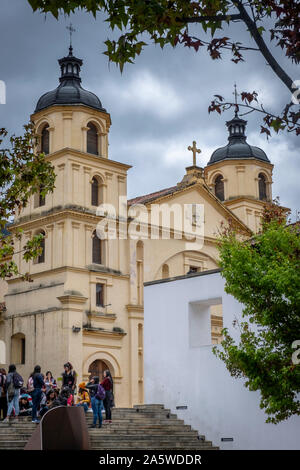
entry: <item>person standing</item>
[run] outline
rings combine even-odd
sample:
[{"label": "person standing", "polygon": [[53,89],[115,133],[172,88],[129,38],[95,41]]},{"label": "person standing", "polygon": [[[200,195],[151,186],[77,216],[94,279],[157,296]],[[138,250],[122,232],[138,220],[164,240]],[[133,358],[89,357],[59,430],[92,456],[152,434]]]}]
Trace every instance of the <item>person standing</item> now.
[{"label": "person standing", "polygon": [[6,386],[6,370],[2,368],[0,370],[0,420],[1,418],[1,410],[2,412],[3,420],[6,418],[7,414],[7,405]]},{"label": "person standing", "polygon": [[41,367],[37,364],[34,369],[33,376],[33,385],[34,389],[32,393],[32,422],[35,423],[39,423],[39,420],[37,418],[37,413],[42,397],[42,388],[45,386],[43,377],[41,373]]},{"label": "person standing", "polygon": [[114,405],[113,390],[113,380],[111,376],[111,374],[109,370],[105,370],[107,371],[104,371],[104,379],[101,383],[105,391],[105,397],[103,401],[103,404],[105,408],[106,416],[106,422],[110,423],[112,422],[111,417],[111,409]]},{"label": "person standing", "polygon": [[64,365],[64,371],[62,374],[63,383],[62,384],[62,388],[67,387],[69,388],[74,397],[76,385],[76,373],[73,369],[72,363],[68,362]]},{"label": "person standing", "polygon": [[[102,409],[104,408],[103,403],[103,396],[105,396],[105,392],[103,387],[99,384],[99,378],[100,377],[96,376],[91,379],[91,380],[86,386],[86,387],[89,391],[91,399],[91,403],[93,414],[93,424],[89,427],[94,428],[96,427],[98,418],[99,418],[99,428],[103,427],[102,426]],[[102,398],[99,392],[101,389],[99,390],[100,387],[102,387]]]},{"label": "person standing", "polygon": [[14,408],[14,410],[16,419],[19,415],[19,406],[20,390],[23,385],[23,380],[21,376],[17,373],[15,364],[10,364],[6,380],[6,388],[8,408],[7,412],[7,416],[4,421],[8,422],[11,417]]}]

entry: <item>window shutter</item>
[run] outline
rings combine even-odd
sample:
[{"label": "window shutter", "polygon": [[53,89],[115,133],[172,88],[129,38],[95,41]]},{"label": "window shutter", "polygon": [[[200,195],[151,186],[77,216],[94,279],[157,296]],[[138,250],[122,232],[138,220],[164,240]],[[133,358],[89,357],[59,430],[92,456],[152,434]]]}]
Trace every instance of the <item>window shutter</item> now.
[{"label": "window shutter", "polygon": [[93,237],[92,256],[92,262],[97,264],[101,264],[101,241],[98,237],[96,232],[94,232]]},{"label": "window shutter", "polygon": [[95,125],[91,123],[88,123],[89,130],[87,132],[87,153],[98,155],[98,140],[97,129]]},{"label": "window shutter", "polygon": [[265,200],[267,199],[266,186],[266,179],[264,175],[263,174],[259,174],[259,199],[261,200]]},{"label": "window shutter", "polygon": [[104,305],[104,288],[103,284],[96,284],[96,305],[99,306],[103,307]]},{"label": "window shutter", "polygon": [[[42,249],[42,253],[38,256],[38,263],[42,263],[45,262],[45,238],[43,238],[43,240],[42,240],[40,245]],[[41,232],[44,236],[45,237],[45,232]]]},{"label": "window shutter", "polygon": [[93,206],[98,206],[99,204],[99,187],[98,180],[95,178],[92,179],[91,197],[91,202]]},{"label": "window shutter", "polygon": [[44,206],[45,204],[45,196],[42,195],[41,192],[43,190],[43,186],[41,186],[39,192],[40,190],[39,195],[39,207]]},{"label": "window shutter", "polygon": [[44,154],[49,154],[49,133],[48,126],[45,126],[43,129],[41,136],[41,152],[46,153]]},{"label": "window shutter", "polygon": [[222,201],[225,199],[224,194],[224,183],[222,180],[222,176],[220,175],[216,177],[215,184],[215,193],[216,197],[220,199]]}]

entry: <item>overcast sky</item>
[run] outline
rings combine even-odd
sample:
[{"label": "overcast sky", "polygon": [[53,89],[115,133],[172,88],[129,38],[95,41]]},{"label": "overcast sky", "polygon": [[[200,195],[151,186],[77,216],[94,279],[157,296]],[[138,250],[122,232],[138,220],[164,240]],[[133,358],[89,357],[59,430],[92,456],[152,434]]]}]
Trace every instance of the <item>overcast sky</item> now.
[{"label": "overcast sky", "polygon": [[[83,59],[82,86],[98,95],[103,105],[111,115],[112,125],[110,132],[109,158],[133,165],[128,174],[128,198],[154,191],[174,185],[182,179],[186,166],[192,165],[192,154],[186,150],[194,139],[203,152],[197,157],[199,166],[206,165],[213,151],[227,143],[227,130],[224,122],[232,118],[232,110],[220,116],[215,112],[209,115],[207,109],[214,94],[220,94],[231,100],[235,80],[239,90],[257,91],[262,98],[266,108],[276,113],[290,98],[289,92],[269,68],[258,52],[246,52],[247,61],[237,65],[230,61],[230,55],[225,54],[222,61],[212,61],[204,49],[197,53],[182,47],[161,49],[152,45],[137,59],[135,65],[126,65],[122,76],[114,64],[108,65],[108,58],[102,54],[105,49],[104,41],[112,35],[100,15],[97,20],[85,13],[76,13],[71,20],[76,29],[73,39],[74,55]],[[5,81],[7,88],[7,103],[0,106],[0,127],[5,127],[12,133],[21,133],[23,124],[29,121],[30,114],[34,111],[38,98],[45,92],[53,89],[58,85],[59,67],[56,60],[68,54],[69,38],[66,28],[71,19],[62,16],[58,22],[53,17],[32,12],[27,0],[0,0],[0,79]],[[299,205],[299,138],[286,133],[268,140],[260,132],[261,118],[254,114],[245,117],[248,121],[247,131],[248,143],[261,147],[274,165],[273,183],[273,196],[279,196],[282,204],[292,208],[294,218]],[[245,44],[252,45],[242,24],[223,32],[235,40],[244,40]],[[281,57],[280,51],[275,51],[284,67],[294,80],[300,79],[300,70]]]}]

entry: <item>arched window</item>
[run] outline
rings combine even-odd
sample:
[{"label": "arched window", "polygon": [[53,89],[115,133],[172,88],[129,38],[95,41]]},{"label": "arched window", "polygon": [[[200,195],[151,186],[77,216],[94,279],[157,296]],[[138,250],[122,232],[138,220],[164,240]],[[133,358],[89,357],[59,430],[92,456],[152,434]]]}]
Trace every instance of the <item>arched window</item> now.
[{"label": "arched window", "polygon": [[91,205],[96,206],[98,206],[104,202],[104,186],[103,180],[102,178],[98,176],[94,176],[92,179],[91,186]]},{"label": "arched window", "polygon": [[21,333],[18,333],[11,336],[11,362],[17,364],[25,364],[25,335]]},{"label": "arched window", "polygon": [[97,130],[96,126],[92,123],[91,122],[86,126],[90,129],[87,132],[87,153],[98,155],[98,137]]},{"label": "arched window", "polygon": [[215,180],[215,193],[216,197],[220,199],[222,201],[224,201],[225,197],[224,196],[224,184],[223,180],[222,175],[218,175]]},{"label": "arched window", "polygon": [[93,232],[92,252],[92,262],[97,264],[101,264],[101,241],[98,237],[96,231]]},{"label": "arched window", "polygon": [[99,204],[99,186],[98,179],[94,177],[93,177],[92,181],[91,190],[91,204],[94,206],[98,206]]},{"label": "arched window", "polygon": [[46,153],[44,154],[49,154],[49,129],[47,123],[43,128],[41,135],[41,152]]},{"label": "arched window", "polygon": [[260,173],[258,176],[259,180],[258,182],[259,188],[259,199],[262,200],[266,200],[267,198],[267,191],[266,178],[264,174]]}]

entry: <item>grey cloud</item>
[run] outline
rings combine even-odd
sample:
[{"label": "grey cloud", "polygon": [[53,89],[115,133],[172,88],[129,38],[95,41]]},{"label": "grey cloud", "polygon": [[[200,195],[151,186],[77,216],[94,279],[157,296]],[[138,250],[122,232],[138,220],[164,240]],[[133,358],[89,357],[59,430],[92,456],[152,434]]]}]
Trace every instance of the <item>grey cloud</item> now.
[{"label": "grey cloud", "polygon": [[[128,196],[131,197],[175,184],[182,179],[185,169],[191,162],[191,155],[185,148],[195,139],[202,150],[199,161],[203,166],[208,161],[212,150],[227,143],[227,132],[225,121],[231,118],[231,111],[223,115],[208,114],[208,106],[214,94],[219,93],[232,100],[233,84],[236,80],[240,91],[252,87],[263,93],[271,110],[277,112],[290,97],[288,92],[267,66],[263,58],[255,52],[245,53],[249,61],[236,65],[231,62],[229,53],[225,53],[223,61],[212,61],[205,50],[196,53],[183,47],[175,49],[149,46],[133,65],[126,66],[123,75],[113,64],[108,65],[107,57],[102,54],[104,48],[103,41],[112,36],[101,16],[95,20],[84,13],[78,13],[70,18],[76,30],[74,37],[74,53],[84,61],[82,72],[82,83],[84,87],[98,94],[104,107],[111,113],[112,123],[110,135],[110,158],[134,165],[128,175]],[[2,0],[0,8],[0,33],[1,55],[0,78],[7,83],[7,105],[0,105],[0,127],[7,127],[10,132],[21,133],[23,123],[28,121],[41,94],[56,87],[58,83],[59,71],[57,60],[68,52],[68,34],[65,28],[70,19],[62,17],[58,22],[48,15],[46,19],[39,13],[33,13],[25,0]],[[279,195],[283,203],[294,210],[298,207],[299,189],[298,138],[286,134],[278,136],[268,142],[259,134],[261,118],[254,114],[246,116],[248,122],[247,131],[249,143],[262,146],[275,165],[274,174],[274,195]],[[137,81],[150,97],[145,97],[141,107],[141,96],[131,87],[138,77],[150,77],[154,84],[152,90],[143,83]],[[235,25],[232,37],[252,45],[243,25]],[[281,56],[280,50],[274,48],[275,53],[290,75],[297,79],[297,69]],[[165,97],[159,102],[157,93],[160,85],[165,86]],[[156,96],[155,107],[151,104],[151,98]],[[180,104],[176,107],[171,97]],[[161,111],[156,106],[165,106]],[[229,34],[225,27],[224,35]]]}]

